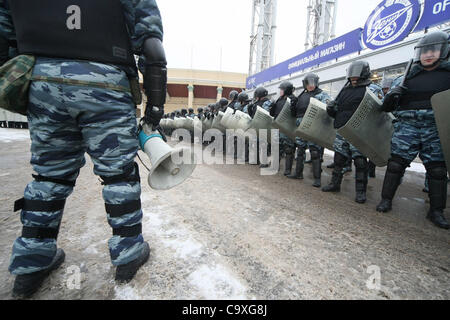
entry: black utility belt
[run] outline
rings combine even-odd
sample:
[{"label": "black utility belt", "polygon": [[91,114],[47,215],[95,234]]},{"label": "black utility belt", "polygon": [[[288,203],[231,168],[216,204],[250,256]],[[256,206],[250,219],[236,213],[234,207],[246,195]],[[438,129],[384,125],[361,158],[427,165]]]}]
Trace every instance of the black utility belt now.
[{"label": "black utility belt", "polygon": [[432,110],[432,107],[430,106],[426,107],[400,107],[394,111],[397,111],[395,112],[404,111],[410,111],[427,110]]}]

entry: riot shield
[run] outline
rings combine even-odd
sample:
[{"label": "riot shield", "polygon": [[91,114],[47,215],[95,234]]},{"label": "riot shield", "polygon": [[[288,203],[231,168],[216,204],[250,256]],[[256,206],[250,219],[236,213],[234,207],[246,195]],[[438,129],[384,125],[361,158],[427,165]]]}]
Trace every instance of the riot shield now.
[{"label": "riot shield", "polygon": [[387,113],[380,110],[381,102],[376,95],[366,88],[366,93],[362,101],[355,112],[345,125],[336,131],[345,138],[363,154],[379,167],[386,166],[391,154],[391,141],[394,129],[393,124],[394,117],[391,113]]},{"label": "riot shield", "polygon": [[203,127],[204,131],[211,129],[213,120],[212,118],[209,119],[205,117],[203,120]]},{"label": "riot shield", "polygon": [[189,131],[193,131],[193,119],[188,117],[187,117],[183,119],[183,128]]},{"label": "riot shield", "polygon": [[441,144],[446,162],[447,170],[450,170],[450,106],[450,90],[447,90],[436,94],[432,96],[431,101],[432,107],[435,115],[436,123],[440,139]]},{"label": "riot shield", "polygon": [[291,103],[290,99],[287,99],[287,100],[281,111],[273,123],[273,127],[278,129],[284,134],[293,140],[295,140],[296,135],[295,134],[295,130],[297,129],[296,122],[296,118],[292,116],[290,107],[290,103]]},{"label": "riot shield", "polygon": [[255,129],[257,133],[259,139],[260,135],[259,129],[266,129],[268,130],[267,137],[267,141],[271,141],[272,132],[273,126],[273,118],[270,114],[269,112],[258,106],[257,105],[257,109],[253,118],[250,124],[249,130],[250,128]]},{"label": "riot shield", "polygon": [[222,120],[224,115],[226,115],[221,111],[220,110],[216,116],[215,116],[213,121],[212,124],[212,128],[214,128],[220,130],[221,132],[225,132],[226,128],[221,124],[221,120]]},{"label": "riot shield", "polygon": [[252,121],[251,117],[247,114],[241,111],[237,110],[234,115],[235,121],[235,129],[241,129],[244,131],[246,131],[250,126],[251,121]]},{"label": "riot shield", "polygon": [[175,129],[179,129],[182,128],[182,127],[184,123],[184,119],[179,117],[175,117],[174,120],[174,127]]},{"label": "riot shield", "polygon": [[229,123],[233,114],[233,109],[231,108],[227,108],[221,120],[220,124],[227,129],[230,128],[230,124]]},{"label": "riot shield", "polygon": [[295,135],[303,139],[317,144],[328,149],[333,150],[333,146],[336,135],[336,129],[334,129],[334,120],[327,113],[326,108],[326,104],[314,98],[310,98],[310,103],[300,124],[295,131]]}]

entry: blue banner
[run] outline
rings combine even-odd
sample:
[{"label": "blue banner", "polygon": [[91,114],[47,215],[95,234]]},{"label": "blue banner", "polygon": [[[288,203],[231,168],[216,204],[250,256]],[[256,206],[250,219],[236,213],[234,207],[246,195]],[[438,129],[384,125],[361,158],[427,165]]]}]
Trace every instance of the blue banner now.
[{"label": "blue banner", "polygon": [[362,50],[361,39],[362,28],[359,28],[340,37],[334,39],[307,51],[295,57],[271,67],[259,73],[253,75],[247,78],[246,85],[247,89],[256,88],[259,84],[279,78],[283,76],[303,70],[320,64]]},{"label": "blue banner", "polygon": [[425,0],[423,12],[422,16],[414,30],[414,32],[420,31],[428,27],[431,27],[439,24],[444,23],[450,20],[450,0]]}]

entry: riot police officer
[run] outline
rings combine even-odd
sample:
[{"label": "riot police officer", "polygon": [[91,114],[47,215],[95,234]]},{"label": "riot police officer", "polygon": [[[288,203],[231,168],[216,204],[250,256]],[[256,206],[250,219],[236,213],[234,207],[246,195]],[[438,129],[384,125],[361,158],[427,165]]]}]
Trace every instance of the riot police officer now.
[{"label": "riot police officer", "polygon": [[[263,87],[258,87],[254,93],[254,98],[252,103],[247,106],[247,112],[252,119],[253,119],[256,112],[258,106],[262,108],[267,111],[269,111],[272,104],[272,101],[268,97],[268,91]],[[257,153],[257,164],[261,163],[260,162],[261,151],[264,147],[267,150],[265,154],[270,156],[270,144],[266,141],[262,141],[256,140],[258,141],[251,141],[250,144],[254,147],[256,147]],[[265,163],[260,165],[261,168],[265,168],[269,167],[269,164]]]},{"label": "riot police officer", "polygon": [[431,104],[431,97],[435,94],[450,89],[450,64],[447,60],[449,56],[449,37],[447,33],[441,31],[437,31],[424,36],[415,47],[414,63],[406,78],[404,85],[402,85],[403,77],[396,79],[393,84],[392,88],[385,97],[382,108],[386,112],[394,111],[398,121],[395,125],[394,133],[391,142],[391,156],[389,160],[382,190],[382,199],[376,210],[380,212],[389,212],[392,208],[392,200],[404,174],[406,167],[419,155],[426,169],[429,185],[429,191],[430,207],[427,218],[439,227],[449,229],[450,225],[446,220],[443,213],[446,206],[447,192],[447,170],[442,147],[435,120],[435,116]]},{"label": "riot police officer", "polygon": [[195,116],[194,110],[193,108],[189,108],[188,111],[187,117],[188,117],[193,119]]},{"label": "riot police officer", "polygon": [[[291,103],[296,103],[297,98],[293,95],[294,89],[293,83],[286,81],[281,83],[279,87],[280,91],[280,96],[275,103],[272,104],[270,108],[270,115],[276,119],[282,110],[288,98],[291,100]],[[280,132],[280,143],[279,154],[280,160],[283,153],[284,153],[286,157],[285,162],[285,168],[284,175],[287,176],[291,174],[294,157],[295,147],[295,143],[288,137],[284,134]]]},{"label": "riot police officer", "polygon": [[232,108],[234,111],[235,107],[235,106],[238,102],[238,95],[239,95],[238,91],[234,90],[232,90],[229,95],[229,99],[230,101],[228,105],[224,108],[223,112],[225,112],[228,107]]},{"label": "riot police officer", "polygon": [[[116,269],[116,281],[128,281],[132,279],[140,266],[148,260],[150,250],[142,235],[142,214],[140,198],[141,191],[138,167],[134,160],[138,150],[136,107],[139,99],[136,91],[133,100],[131,83],[137,84],[138,75],[134,54],[143,55],[144,89],[148,99],[144,120],[155,129],[164,113],[167,77],[166,60],[162,44],[163,30],[159,11],[155,0],[37,1],[16,0],[0,2],[0,35],[2,47],[0,51],[6,50],[5,44],[17,43],[19,54],[28,54],[36,57],[29,94],[28,117],[30,128],[32,158],[31,163],[36,173],[33,181],[27,185],[23,198],[16,202],[15,209],[21,209],[22,234],[14,241],[9,269],[16,276],[12,295],[26,298],[37,291],[46,277],[63,263],[65,256],[64,250],[57,248],[57,238],[66,199],[72,192],[81,167],[85,164],[84,151],[88,152],[94,164],[94,173],[103,179],[103,195],[108,221],[114,232],[108,243],[111,260]],[[66,23],[70,6],[80,12],[80,16],[74,15],[70,20],[72,24]]]},{"label": "riot police officer", "polygon": [[271,107],[272,102],[268,97],[268,90],[263,87],[259,87],[255,90],[254,95],[254,102],[248,105],[247,112],[250,116],[251,117],[253,118],[256,112],[257,105],[258,106],[262,108],[267,111],[269,111],[270,105]]},{"label": "riot police officer", "polygon": [[248,105],[250,102],[248,94],[245,92],[240,92],[238,96],[238,104],[235,105],[235,110],[238,110],[247,113],[247,109]]},{"label": "riot police officer", "polygon": [[186,118],[188,113],[188,110],[183,108],[182,110],[181,108],[181,117]]},{"label": "riot police officer", "polygon": [[204,113],[204,108],[200,107],[198,108],[197,109],[197,116],[201,121],[203,118]]},{"label": "riot police officer", "polygon": [[[381,92],[381,88],[371,82],[369,78],[371,73],[369,64],[365,61],[356,61],[351,63],[347,71],[347,83],[334,101],[330,101],[327,105],[327,113],[334,119],[334,127],[337,129],[345,125],[354,113],[365,96],[366,88],[370,89],[377,97]],[[335,166],[332,175],[332,179],[329,185],[322,188],[323,192],[339,192],[343,176],[342,170],[348,160],[345,149],[342,147],[346,141],[349,144],[350,152],[356,168],[355,181],[356,196],[354,200],[358,203],[366,203],[366,192],[368,180],[368,162],[366,157],[362,154],[351,144],[337,133],[334,145],[334,162]]]},{"label": "riot police officer", "polygon": [[218,111],[220,111],[225,112],[229,105],[228,104],[228,100],[225,98],[221,98],[216,104],[215,108],[216,110],[216,115]]},{"label": "riot police officer", "polygon": [[[298,99],[291,102],[291,112],[293,117],[297,118],[296,125],[299,126],[308,107],[312,97],[320,101],[325,103],[331,100],[330,96],[319,88],[319,77],[313,73],[307,73],[303,80],[303,87],[304,89],[297,98]],[[310,148],[313,170],[314,182],[313,187],[321,187],[321,155],[323,147],[300,138],[296,138],[297,154],[295,173],[288,175],[288,178],[297,179],[303,179],[303,172],[306,148]]]}]

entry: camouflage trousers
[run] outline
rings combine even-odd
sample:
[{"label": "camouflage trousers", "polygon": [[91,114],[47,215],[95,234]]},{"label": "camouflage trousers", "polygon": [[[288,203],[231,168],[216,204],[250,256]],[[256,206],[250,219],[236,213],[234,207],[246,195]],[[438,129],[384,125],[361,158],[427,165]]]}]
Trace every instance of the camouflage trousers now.
[{"label": "camouflage trousers", "polygon": [[412,111],[401,111],[394,113],[398,120],[394,125],[394,131],[391,143],[391,153],[408,161],[408,163],[412,162],[418,154],[425,166],[432,162],[444,162],[444,156],[434,116],[433,110],[414,110]]},{"label": "camouflage trousers", "polygon": [[280,158],[283,153],[288,154],[293,154],[295,151],[296,146],[294,141],[286,135],[280,132],[279,135],[279,139],[280,149],[279,147]]},{"label": "camouflage trousers", "polygon": [[348,158],[353,159],[354,159],[358,157],[365,157],[363,154],[344,138],[341,135],[337,134],[335,140],[333,144],[334,151],[339,153]]},{"label": "camouflage trousers", "polygon": [[[24,199],[30,203],[39,204],[40,208],[23,207],[20,218],[24,228],[52,230],[57,234],[61,223],[66,198],[71,194],[80,169],[85,163],[85,151],[89,154],[94,166],[94,173],[102,178],[105,183],[102,194],[104,199],[108,223],[114,230],[129,231],[117,233],[110,238],[108,243],[111,260],[114,265],[126,264],[139,256],[143,247],[143,238],[140,230],[142,215],[140,200],[141,188],[134,160],[138,150],[137,127],[135,107],[130,93],[84,86],[78,86],[41,81],[32,81],[29,94],[28,121],[30,126],[31,146],[31,163],[40,178],[34,180],[27,185],[24,192]],[[52,77],[71,78],[87,81],[102,81],[107,83],[126,86],[128,81],[124,72],[112,66],[86,62],[45,60],[36,62],[34,74]],[[24,233],[14,241],[9,269],[12,274],[25,274],[42,270],[50,264],[57,250],[56,237],[24,237]],[[120,176],[135,176],[135,180],[119,179],[107,179]],[[56,201],[57,206],[45,206]],[[86,225],[86,235],[90,232]],[[50,178],[55,181],[49,181],[44,178]]]},{"label": "camouflage trousers", "polygon": [[[304,150],[308,149],[309,148],[315,148],[320,152],[322,151],[323,147],[314,143],[303,139],[298,137],[296,137],[295,142],[296,146]],[[296,121],[296,126],[298,127],[300,124],[303,118],[304,117],[298,117]]]}]

